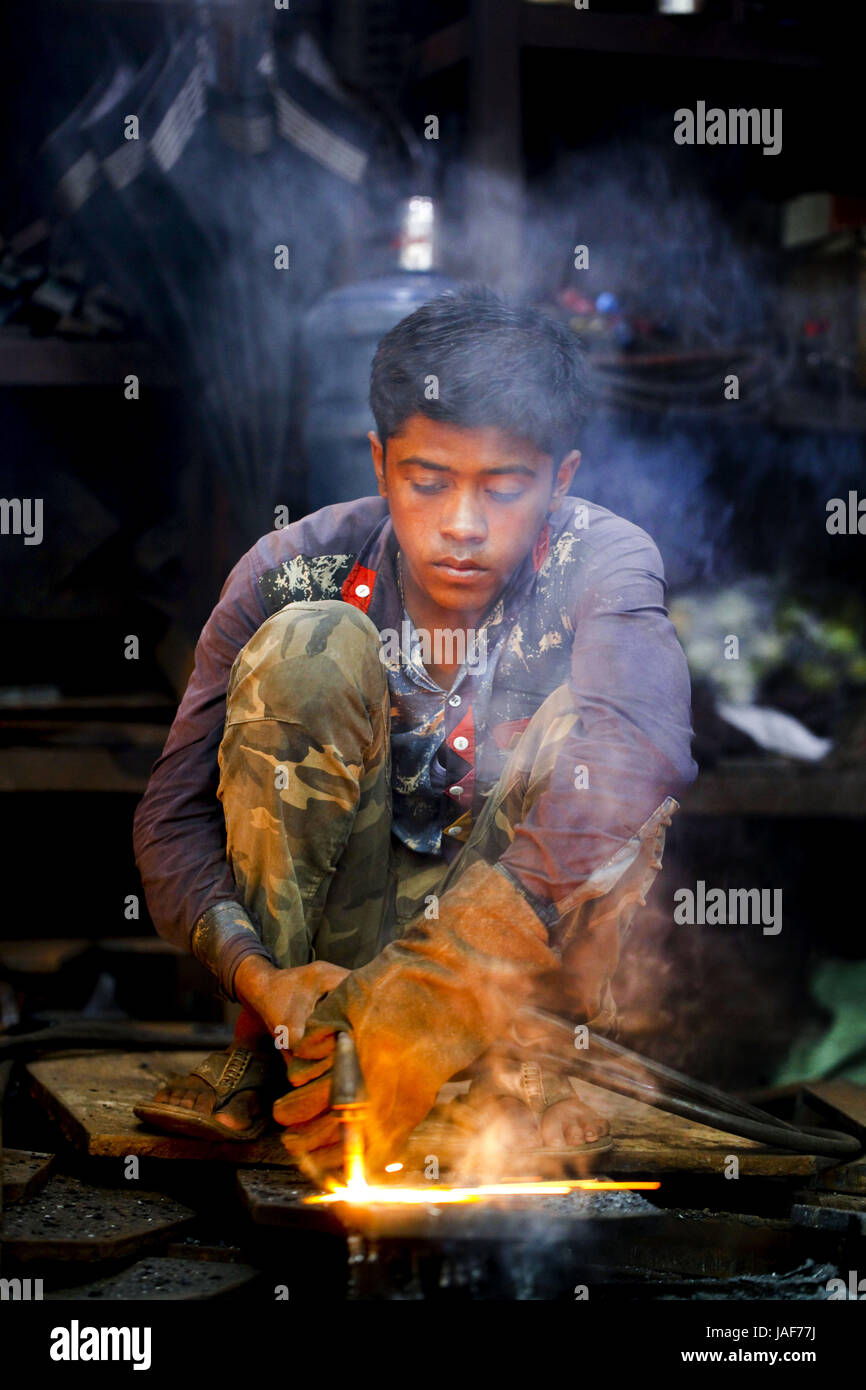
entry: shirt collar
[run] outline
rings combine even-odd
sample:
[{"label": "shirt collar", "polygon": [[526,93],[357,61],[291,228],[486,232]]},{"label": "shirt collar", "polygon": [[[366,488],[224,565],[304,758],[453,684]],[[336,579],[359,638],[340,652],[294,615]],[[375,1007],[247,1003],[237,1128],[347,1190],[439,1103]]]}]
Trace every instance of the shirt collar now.
[{"label": "shirt collar", "polygon": [[[399,549],[390,514],[386,513],[367,538],[358,553],[356,564],[372,572],[376,576],[372,594],[366,611],[378,629],[391,628],[399,632],[403,616],[397,576],[397,557]],[[547,544],[541,547],[541,560],[537,548],[527,554],[485,616],[482,626],[493,627],[500,624],[519,607],[533,587],[549,544],[568,524],[574,510],[575,498],[567,497],[548,519],[549,534]]]}]

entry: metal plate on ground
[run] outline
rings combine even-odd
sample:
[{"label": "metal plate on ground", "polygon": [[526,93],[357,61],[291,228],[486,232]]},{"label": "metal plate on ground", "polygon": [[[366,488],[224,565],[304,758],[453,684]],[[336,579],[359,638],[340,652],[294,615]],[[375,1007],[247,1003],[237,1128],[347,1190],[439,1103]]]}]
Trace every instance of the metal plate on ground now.
[{"label": "metal plate on ground", "polygon": [[75,1301],[79,1300],[194,1301],[216,1298],[235,1293],[258,1277],[258,1271],[246,1264],[164,1256],[153,1256],[138,1261],[129,1268],[111,1276],[76,1287],[65,1288],[46,1295],[47,1300]]},{"label": "metal plate on ground", "polygon": [[[486,1198],[481,1201],[455,1205],[436,1202],[435,1186],[431,1184],[429,1202],[410,1206],[379,1204],[309,1204],[304,1199],[315,1191],[281,1173],[246,1169],[237,1174],[239,1190],[252,1219],[258,1224],[335,1232],[357,1232],[371,1238],[429,1240],[527,1240],[536,1235],[544,1240],[572,1238],[577,1232],[587,1237],[590,1226],[604,1226],[610,1234],[611,1222],[628,1222],[632,1239],[640,1228],[663,1222],[663,1215],[640,1192],[599,1192],[575,1191],[565,1195]],[[407,1185],[424,1187],[423,1173],[407,1172],[400,1175]]]},{"label": "metal plate on ground", "polygon": [[866,1195],[866,1159],[858,1159],[851,1163],[837,1164],[828,1168],[820,1174],[816,1180],[816,1186],[828,1191],[835,1191],[857,1195]]},{"label": "metal plate on ground", "polygon": [[5,1148],[0,1155],[0,1169],[2,1169],[2,1197],[4,1206],[26,1199],[39,1191],[47,1181],[56,1158],[53,1154],[24,1150]]},{"label": "metal plate on ground", "polygon": [[137,1184],[130,1183],[128,1190],[96,1187],[69,1176],[57,1175],[50,1178],[41,1192],[28,1200],[17,1203],[4,1214],[2,1246],[5,1253],[21,1261],[83,1260],[93,1261],[125,1258],[154,1242],[178,1231],[195,1217],[194,1212],[171,1198],[158,1193],[138,1190]]}]

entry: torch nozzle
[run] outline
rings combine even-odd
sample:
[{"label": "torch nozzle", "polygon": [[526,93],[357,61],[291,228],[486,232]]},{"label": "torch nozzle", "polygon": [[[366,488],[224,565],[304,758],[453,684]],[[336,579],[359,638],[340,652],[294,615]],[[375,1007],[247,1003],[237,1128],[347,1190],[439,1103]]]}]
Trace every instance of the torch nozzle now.
[{"label": "torch nozzle", "polygon": [[366,1092],[354,1042],[350,1033],[341,1030],[336,1036],[330,1098],[331,1107],[338,1110],[350,1106],[360,1105],[366,1103]]},{"label": "torch nozzle", "polygon": [[364,1162],[364,1124],[367,1106],[366,1091],[353,1039],[347,1031],[337,1032],[331,1087],[331,1107],[339,1116],[342,1127],[344,1172],[346,1187],[365,1185]]}]

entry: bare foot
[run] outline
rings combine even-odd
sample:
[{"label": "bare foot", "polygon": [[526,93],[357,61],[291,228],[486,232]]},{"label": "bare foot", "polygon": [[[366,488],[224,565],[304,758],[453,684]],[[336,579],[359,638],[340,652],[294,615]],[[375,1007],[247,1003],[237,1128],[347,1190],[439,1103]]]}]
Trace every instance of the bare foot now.
[{"label": "bare foot", "polygon": [[610,1133],[610,1123],[602,1116],[598,1115],[574,1096],[559,1101],[549,1107],[542,1117],[541,1131],[543,1147],[556,1148],[570,1148],[593,1142]]}]

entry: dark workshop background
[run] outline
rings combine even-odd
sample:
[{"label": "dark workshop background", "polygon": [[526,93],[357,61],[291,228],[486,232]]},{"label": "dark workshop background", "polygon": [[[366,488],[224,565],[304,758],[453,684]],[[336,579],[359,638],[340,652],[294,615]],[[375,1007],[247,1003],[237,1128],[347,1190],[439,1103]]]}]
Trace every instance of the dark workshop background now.
[{"label": "dark workshop background", "polygon": [[[378,336],[443,284],[480,279],[562,317],[588,345],[595,402],[575,490],[647,527],[666,558],[671,609],[692,667],[700,779],[670,832],[665,871],[631,940],[618,988],[626,1042],[722,1085],[751,1086],[822,1074],[866,1079],[862,870],[866,672],[862,535],[827,533],[827,501],[866,488],[866,186],[861,151],[862,59],[841,0],[814,7],[797,0],[707,0],[700,13],[666,14],[664,0],[574,5],[513,0],[291,0],[291,6],[122,0],[6,0],[0,68],[5,113],[0,224],[0,427],[4,497],[44,498],[43,543],[4,533],[0,703],[0,841],[4,853],[0,1001],[5,1028],[83,1010],[90,1017],[220,1017],[203,972],[153,937],[131,853],[131,818],[189,672],[195,638],[236,558],[280,518],[373,490],[366,455],[365,375]],[[673,892],[700,879],[709,886],[782,889],[784,928],[674,926]],[[783,147],[675,145],[673,112],[697,105],[782,109]],[[767,733],[749,713],[758,707],[789,716]],[[140,140],[124,140],[124,116],[140,113]],[[740,638],[739,662],[722,659],[727,635]],[[723,398],[727,374],[739,376],[740,399]],[[275,246],[288,247],[289,269],[274,269]],[[589,247],[589,268],[575,269],[575,246]]]}]

